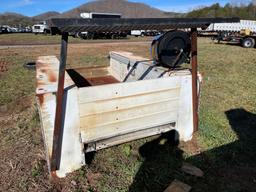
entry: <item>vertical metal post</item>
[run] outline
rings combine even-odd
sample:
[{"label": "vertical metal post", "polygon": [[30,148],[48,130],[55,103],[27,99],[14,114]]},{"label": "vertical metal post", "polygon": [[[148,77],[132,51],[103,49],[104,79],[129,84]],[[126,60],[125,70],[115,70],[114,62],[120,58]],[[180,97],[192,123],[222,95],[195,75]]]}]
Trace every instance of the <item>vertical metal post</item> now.
[{"label": "vertical metal post", "polygon": [[61,152],[61,142],[62,136],[61,138],[62,128],[62,120],[64,112],[63,111],[63,103],[64,89],[65,73],[66,65],[67,53],[68,37],[68,33],[62,33],[61,45],[60,60],[59,72],[58,85],[56,99],[56,107],[55,120],[53,138],[53,142],[51,158],[51,171],[53,172],[59,169],[58,164],[60,158]]},{"label": "vertical metal post", "polygon": [[194,132],[198,131],[198,86],[197,75],[198,71],[197,54],[197,28],[192,28],[191,31],[191,43],[192,61],[191,63],[192,67],[192,94],[193,112],[193,126]]}]

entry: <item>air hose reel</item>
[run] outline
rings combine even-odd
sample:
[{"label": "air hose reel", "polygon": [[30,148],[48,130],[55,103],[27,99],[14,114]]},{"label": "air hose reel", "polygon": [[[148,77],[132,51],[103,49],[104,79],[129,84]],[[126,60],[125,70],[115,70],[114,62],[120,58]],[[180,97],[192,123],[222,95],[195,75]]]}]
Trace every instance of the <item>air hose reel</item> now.
[{"label": "air hose reel", "polygon": [[190,58],[191,46],[191,40],[189,34],[186,32],[177,30],[173,30],[165,33],[162,35],[156,37],[153,41],[151,45],[151,54],[153,58],[154,61],[159,65],[170,68],[174,68],[179,66],[184,63],[189,62]]}]

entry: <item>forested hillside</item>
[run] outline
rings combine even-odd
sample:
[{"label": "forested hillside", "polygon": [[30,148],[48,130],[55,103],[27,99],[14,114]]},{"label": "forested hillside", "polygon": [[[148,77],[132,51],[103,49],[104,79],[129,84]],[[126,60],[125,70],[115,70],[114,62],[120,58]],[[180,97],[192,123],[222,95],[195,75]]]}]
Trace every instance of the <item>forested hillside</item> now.
[{"label": "forested hillside", "polygon": [[245,19],[256,20],[256,4],[252,2],[250,4],[246,5],[233,5],[229,3],[222,7],[217,3],[212,5],[212,6],[200,8],[196,9],[192,11],[187,14],[187,17],[240,17],[241,19]]}]

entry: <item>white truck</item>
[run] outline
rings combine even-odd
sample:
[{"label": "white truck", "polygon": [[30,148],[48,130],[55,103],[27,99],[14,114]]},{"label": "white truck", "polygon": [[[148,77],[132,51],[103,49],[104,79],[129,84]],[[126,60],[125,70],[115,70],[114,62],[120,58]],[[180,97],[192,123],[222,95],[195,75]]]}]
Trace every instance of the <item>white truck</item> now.
[{"label": "white truck", "polygon": [[46,34],[50,33],[50,29],[46,22],[47,21],[43,21],[39,22],[39,23],[32,26],[32,32],[35,34]]},{"label": "white truck", "polygon": [[60,34],[59,30],[58,29],[54,27],[50,27],[47,23],[46,21],[43,21],[39,22],[39,23],[32,26],[32,33],[37,34],[35,35],[40,34],[49,34],[53,35]]},{"label": "white truck", "polygon": [[142,36],[146,35],[145,34],[145,30],[132,30],[130,35],[137,37]]}]

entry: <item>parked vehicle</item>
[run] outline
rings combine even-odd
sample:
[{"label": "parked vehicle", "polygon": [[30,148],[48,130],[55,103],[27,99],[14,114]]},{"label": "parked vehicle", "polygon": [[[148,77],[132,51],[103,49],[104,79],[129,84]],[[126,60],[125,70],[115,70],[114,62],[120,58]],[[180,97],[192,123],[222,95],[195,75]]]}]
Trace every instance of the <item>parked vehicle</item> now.
[{"label": "parked vehicle", "polygon": [[214,23],[209,26],[206,30],[203,31],[208,32],[240,32],[240,31],[245,29],[249,30],[254,33],[256,33],[256,21],[250,20],[241,20],[240,23]]},{"label": "parked vehicle", "polygon": [[248,30],[244,29],[246,30],[241,30],[239,33],[235,32],[219,32],[217,37],[213,38],[213,39],[218,41],[219,44],[222,40],[223,41],[240,44],[242,47],[247,48],[254,48],[256,44],[256,34],[251,32],[248,33]]},{"label": "parked vehicle", "polygon": [[35,34],[45,34],[50,33],[50,29],[46,22],[47,21],[41,21],[43,22],[39,22],[39,23],[32,26],[32,32]]},{"label": "parked vehicle", "polygon": [[146,36],[156,36],[160,35],[164,33],[163,31],[151,30],[146,30],[145,35]]},{"label": "parked vehicle", "polygon": [[[69,34],[74,37],[78,37],[84,39],[113,39],[126,38],[128,33],[127,31],[111,32],[92,32],[88,32],[84,31],[86,32],[72,33]],[[102,18],[121,18],[122,15],[118,13],[109,13],[91,12],[84,12],[86,13],[81,13],[80,16],[85,19]]]},{"label": "parked vehicle", "polygon": [[130,33],[131,36],[134,36],[136,37],[143,36],[141,37],[146,36],[155,36],[165,33],[160,31],[154,30],[132,30]]},{"label": "parked vehicle", "polygon": [[2,28],[5,32],[6,33],[11,33],[16,32],[16,28],[13,28],[7,25],[3,25]]},{"label": "parked vehicle", "polygon": [[145,34],[145,30],[132,30],[130,34],[131,35],[137,37],[146,35]]},{"label": "parked vehicle", "polygon": [[8,31],[7,27],[4,26],[0,26],[0,33],[3,34],[9,33],[8,32]]},{"label": "parked vehicle", "polygon": [[32,32],[35,34],[49,34],[54,35],[59,34],[59,30],[58,29],[54,27],[50,27],[47,23],[46,21],[43,21],[38,24],[32,26]]},{"label": "parked vehicle", "polygon": [[210,33],[215,33],[218,34],[214,36],[213,39],[218,41],[218,43],[222,41],[230,42],[240,44],[242,47],[247,48],[254,48],[256,44],[256,21],[250,20],[241,20],[240,23],[220,23],[216,24],[214,23],[209,26],[206,30],[202,31],[199,32],[201,33],[205,33],[203,32]]}]

